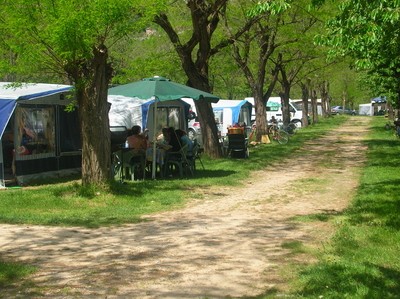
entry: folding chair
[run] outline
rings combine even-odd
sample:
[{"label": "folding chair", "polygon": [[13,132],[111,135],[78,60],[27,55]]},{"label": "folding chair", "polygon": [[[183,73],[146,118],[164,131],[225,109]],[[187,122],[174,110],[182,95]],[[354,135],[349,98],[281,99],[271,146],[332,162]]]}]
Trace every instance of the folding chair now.
[{"label": "folding chair", "polygon": [[145,153],[141,151],[137,151],[130,149],[122,149],[113,153],[113,175],[117,178],[122,182],[129,177],[133,182],[133,180],[144,179],[145,161]]},{"label": "folding chair", "polygon": [[166,156],[164,167],[164,177],[168,177],[166,176],[171,175],[174,168],[178,171],[180,177],[182,178],[183,176],[183,172],[187,173],[192,171],[189,167],[189,163],[187,157],[187,144],[180,149],[180,150],[175,152],[171,152],[167,151]]},{"label": "folding chair", "polygon": [[200,153],[200,146],[196,139],[193,142],[193,148],[191,153],[188,152],[187,158],[188,164],[188,166],[191,170],[191,172],[193,175],[196,170],[196,160],[200,160],[199,161],[201,164],[204,171],[205,169],[205,168],[201,160]]}]

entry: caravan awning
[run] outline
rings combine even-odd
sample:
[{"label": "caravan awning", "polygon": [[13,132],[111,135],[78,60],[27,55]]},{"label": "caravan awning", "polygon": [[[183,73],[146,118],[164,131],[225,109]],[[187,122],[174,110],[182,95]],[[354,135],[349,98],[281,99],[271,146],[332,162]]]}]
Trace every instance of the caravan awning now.
[{"label": "caravan awning", "polygon": [[31,100],[45,97],[51,95],[68,91],[72,90],[72,86],[68,85],[49,84],[39,83],[23,83],[18,85],[8,82],[0,82],[0,139],[1,139],[5,129],[13,113],[15,108],[18,101],[23,100]]}]

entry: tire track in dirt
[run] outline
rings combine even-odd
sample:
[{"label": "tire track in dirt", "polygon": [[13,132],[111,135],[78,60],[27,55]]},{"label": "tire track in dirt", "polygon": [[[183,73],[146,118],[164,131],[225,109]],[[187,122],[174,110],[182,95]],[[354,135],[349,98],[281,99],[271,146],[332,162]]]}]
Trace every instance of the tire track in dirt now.
[{"label": "tire track in dirt", "polygon": [[[294,222],[292,217],[320,213],[339,213],[347,206],[358,184],[359,168],[364,162],[365,147],[362,142],[370,119],[361,117],[353,117],[346,123],[325,136],[309,142],[291,159],[253,173],[250,179],[241,186],[196,191],[204,194],[201,200],[191,200],[187,207],[180,210],[148,216],[146,222],[114,228],[89,229],[30,226],[0,225],[0,245],[3,258],[12,258],[38,265],[40,270],[32,279],[40,288],[41,295],[34,295],[36,289],[28,290],[19,297],[42,298],[100,297],[115,298],[217,298],[255,296],[273,288],[284,291],[286,284],[282,272],[288,264],[299,258],[291,256],[288,250],[281,248],[284,242],[300,241],[311,246],[317,246],[325,241],[332,229],[327,223],[313,222]],[[14,292],[11,288],[0,294],[4,299]]]}]

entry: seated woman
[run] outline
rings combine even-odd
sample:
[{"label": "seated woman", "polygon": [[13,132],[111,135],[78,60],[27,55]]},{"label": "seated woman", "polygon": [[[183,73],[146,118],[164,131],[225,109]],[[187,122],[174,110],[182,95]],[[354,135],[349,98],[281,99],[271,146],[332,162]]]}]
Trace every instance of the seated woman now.
[{"label": "seated woman", "polygon": [[131,135],[127,137],[127,139],[128,147],[138,151],[139,153],[142,149],[144,153],[148,146],[148,140],[141,133],[141,127],[137,125],[136,125],[132,127],[131,131]]},{"label": "seated woman", "polygon": [[187,150],[187,154],[189,157],[192,153],[193,147],[193,141],[188,137],[186,132],[184,130],[178,129],[175,132],[178,137],[180,140],[182,147],[186,145]]},{"label": "seated woman", "polygon": [[141,179],[143,176],[145,164],[146,149],[148,148],[148,141],[142,133],[141,135],[141,126],[136,125],[131,128],[131,135],[127,137],[128,146],[132,151],[132,155],[133,155],[130,159],[130,165],[138,165],[133,169],[135,169],[134,178],[137,179]]},{"label": "seated woman", "polygon": [[176,133],[176,132],[173,127],[170,127],[169,129],[168,127],[169,144],[171,147],[170,152],[178,152],[182,147],[182,143],[179,136]]},{"label": "seated woman", "polygon": [[162,128],[162,134],[160,134],[157,138],[157,147],[162,149],[167,150],[171,148],[170,144],[169,146],[170,140],[170,132],[169,128]]}]

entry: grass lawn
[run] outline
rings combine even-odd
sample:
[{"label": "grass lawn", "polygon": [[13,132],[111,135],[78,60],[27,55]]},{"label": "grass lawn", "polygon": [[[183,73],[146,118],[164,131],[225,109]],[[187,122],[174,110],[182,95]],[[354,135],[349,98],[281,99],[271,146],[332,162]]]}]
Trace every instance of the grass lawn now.
[{"label": "grass lawn", "polygon": [[318,262],[310,267],[300,269],[291,297],[300,298],[400,298],[400,260],[399,256],[400,248],[400,154],[400,140],[395,137],[393,132],[384,130],[384,126],[387,120],[382,117],[374,117],[372,130],[366,143],[368,147],[368,161],[363,173],[358,191],[351,205],[344,214],[330,219],[336,223],[337,231],[330,243],[326,245],[324,252],[320,252],[317,257]]}]

